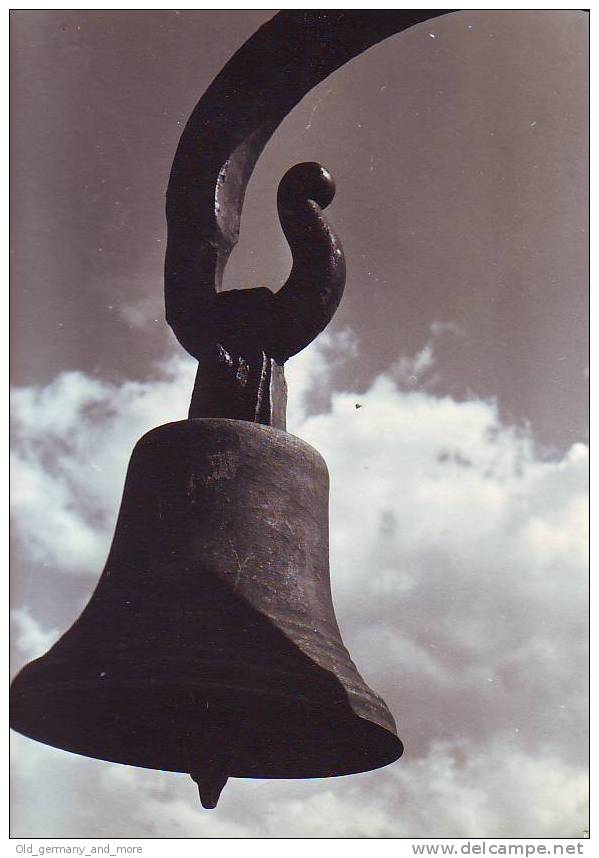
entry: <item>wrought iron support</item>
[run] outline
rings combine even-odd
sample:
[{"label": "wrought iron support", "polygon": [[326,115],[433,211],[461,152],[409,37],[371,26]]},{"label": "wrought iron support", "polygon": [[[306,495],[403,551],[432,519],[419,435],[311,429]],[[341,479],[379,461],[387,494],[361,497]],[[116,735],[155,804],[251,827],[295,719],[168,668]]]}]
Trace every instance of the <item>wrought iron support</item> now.
[{"label": "wrought iron support", "polygon": [[250,38],[230,60],[197,104],[182,134],[174,160],[167,193],[168,240],[165,267],[166,318],[183,347],[200,362],[189,417],[235,417],[284,428],[285,400],[284,361],[308,345],[330,321],[341,299],[345,281],[345,265],[342,247],[322,212],[334,197],[334,182],[329,172],[315,162],[294,166],[282,180],[278,194],[278,212],[293,255],[293,268],[285,285],[276,294],[267,288],[221,291],[223,274],[230,253],[237,240],[246,187],[258,158],[278,125],[303,96],[332,72],[379,41],[423,21],[445,14],[448,10],[310,10],[279,12]]}]

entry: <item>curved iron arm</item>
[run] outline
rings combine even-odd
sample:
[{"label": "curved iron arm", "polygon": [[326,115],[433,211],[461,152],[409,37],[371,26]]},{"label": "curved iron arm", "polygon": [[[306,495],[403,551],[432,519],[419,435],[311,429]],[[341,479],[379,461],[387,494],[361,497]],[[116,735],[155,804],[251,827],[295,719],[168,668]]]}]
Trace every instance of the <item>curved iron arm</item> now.
[{"label": "curved iron arm", "polygon": [[285,176],[278,194],[279,214],[293,253],[293,267],[289,280],[277,294],[263,288],[220,292],[225,265],[238,236],[245,191],[258,157],[278,125],[303,96],[332,72],[374,44],[398,32],[453,10],[289,10],[280,12],[258,30],[230,60],[197,104],[182,134],[174,160],[167,193],[168,238],[165,265],[166,317],[182,346],[198,359],[213,357],[215,347],[223,346],[239,354],[262,352],[280,363],[304,347],[328,324],[340,300],[346,274],[341,247],[321,213],[335,193],[331,177],[316,164],[297,166]]}]

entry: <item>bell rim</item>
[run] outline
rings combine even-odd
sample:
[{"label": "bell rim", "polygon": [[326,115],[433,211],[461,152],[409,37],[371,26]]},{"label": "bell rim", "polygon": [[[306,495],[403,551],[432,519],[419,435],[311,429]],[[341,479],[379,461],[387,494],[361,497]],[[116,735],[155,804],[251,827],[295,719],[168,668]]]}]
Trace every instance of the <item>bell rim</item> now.
[{"label": "bell rim", "polygon": [[[272,721],[288,730],[291,713],[298,719],[303,718],[307,746],[299,749],[292,744],[282,753],[276,739],[277,730],[265,735],[263,744],[272,748],[266,762],[258,757],[266,748],[255,750],[260,744],[258,737],[247,754],[252,764],[231,765],[230,777],[261,779],[288,779],[344,776],[374,770],[395,762],[403,753],[403,744],[394,730],[366,715],[358,714],[347,698],[337,712],[331,705],[320,706],[317,702],[284,697],[271,690],[242,689],[215,682],[204,688],[207,693],[221,692],[221,696],[213,696],[213,702],[226,700],[230,704],[242,694],[247,698],[260,699],[264,706],[282,704],[281,712],[287,713]],[[147,751],[152,744],[141,738],[142,753],[126,749],[130,739],[111,739],[109,725],[102,722],[102,715],[116,708],[106,703],[106,695],[123,695],[124,691],[140,690],[142,684],[112,680],[100,681],[71,681],[11,690],[10,724],[13,729],[29,738],[68,752],[109,762],[151,769],[187,773],[194,767],[194,759],[202,755],[202,741],[208,747],[220,737],[217,716],[213,734],[206,734],[201,717],[195,725],[197,735],[189,735],[190,743],[198,746],[188,757],[188,762],[168,758],[171,751],[160,748],[154,753]],[[48,719],[51,697],[71,711],[73,701],[78,700],[86,712],[86,723],[87,739],[79,737],[75,729],[71,736],[63,729],[61,718]],[[91,729],[89,719],[90,708],[85,709],[84,692],[97,695],[100,688],[105,697],[104,703],[96,708],[98,715],[98,730]],[[334,743],[341,736],[346,737],[338,752],[332,752],[320,735],[324,732]],[[146,690],[156,695],[158,684],[145,681]],[[198,693],[200,689],[173,683],[172,687]],[[160,682],[160,691],[164,694],[165,682]],[[258,720],[251,720],[252,728],[259,724]],[[198,700],[196,706],[198,712],[202,701]],[[123,711],[128,711],[128,704],[124,704]]]}]

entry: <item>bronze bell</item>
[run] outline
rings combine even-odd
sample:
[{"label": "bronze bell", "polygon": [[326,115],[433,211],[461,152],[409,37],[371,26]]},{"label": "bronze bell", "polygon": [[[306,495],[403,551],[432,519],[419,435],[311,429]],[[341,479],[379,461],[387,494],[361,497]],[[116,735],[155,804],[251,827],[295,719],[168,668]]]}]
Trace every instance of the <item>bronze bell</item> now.
[{"label": "bronze bell", "polygon": [[227,777],[293,778],[337,776],[374,769],[396,760],[402,753],[393,718],[382,700],[365,685],[341,640],[332,605],[328,565],[328,476],[325,462],[315,450],[300,439],[271,427],[230,419],[190,419],[155,428],[138,442],[131,458],[114,539],[102,577],[83,614],[46,655],[27,665],[13,681],[11,725],[26,736],[75,753],[126,764],[190,773],[199,786],[203,806],[214,807]]},{"label": "bronze bell", "polygon": [[[199,364],[189,418],[154,429],[138,442],[131,458],[114,539],[102,577],[83,614],[47,654],[24,667],[11,688],[11,725],[24,735],[71,752],[130,765],[191,773],[205,807],[215,807],[227,777],[284,778],[330,777],[371,770],[395,761],[404,750],[387,705],[364,683],[341,640],[331,598],[328,553],[328,476],[325,462],[312,447],[286,432],[284,362],[311,342],[332,318],[345,287],[345,264],[342,247],[323,214],[335,192],[332,176],[317,163],[300,164],[288,171],[279,187],[277,203],[282,226],[294,258],[289,280],[276,294],[265,288],[221,291],[223,270],[237,238],[245,190],[260,153],[279,122],[313,85],[377,40],[414,22],[411,16],[390,19],[390,13],[312,12],[280,12],[237,52],[195,107],[177,148],[167,192],[168,239],[165,264],[166,315],[176,337]],[[271,67],[284,58],[284,70]]]}]

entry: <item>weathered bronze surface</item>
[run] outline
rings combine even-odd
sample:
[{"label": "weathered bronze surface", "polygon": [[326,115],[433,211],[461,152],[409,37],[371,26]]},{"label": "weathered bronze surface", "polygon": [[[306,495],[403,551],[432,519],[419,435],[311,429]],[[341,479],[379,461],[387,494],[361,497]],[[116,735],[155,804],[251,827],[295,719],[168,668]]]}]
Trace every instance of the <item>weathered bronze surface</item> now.
[{"label": "weathered bronze surface", "polygon": [[221,292],[222,272],[237,237],[245,188],[260,152],[278,124],[303,95],[335,69],[377,41],[442,12],[429,10],[357,11],[281,11],[236,53],[197,105],[183,133],[174,162],[167,195],[168,244],[165,271],[166,315],[182,345],[200,362],[188,420],[159,427],[140,439],[132,455],[114,540],[96,591],[79,619],[45,656],[27,665],[14,680],[11,693],[11,724],[16,730],[39,741],[80,754],[128,764],[191,773],[205,807],[215,807],[227,777],[327,777],[369,770],[397,760],[403,749],[387,706],[363,681],[343,645],[333,610],[328,571],[328,473],[320,454],[285,431],[285,360],[306,346],[331,321],[345,286],[345,264],[341,246],[322,213],[334,197],[333,177],[317,163],[300,164],[288,171],[279,187],[277,209],[294,257],[291,275],[277,294],[265,288]]},{"label": "weathered bronze surface", "polygon": [[235,420],[205,419],[176,422],[152,430],[138,442],[131,458],[113,544],[97,589],[78,621],[45,656],[29,664],[15,679],[12,690],[12,725],[20,732],[56,747],[107,760],[151,768],[189,772],[199,782],[204,804],[213,807],[227,776],[273,778],[324,777],[368,770],[396,760],[403,750],[392,717],[383,701],[365,685],[342,643],[331,600],[328,557],[328,476],[325,462],[310,445],[284,432]]}]

